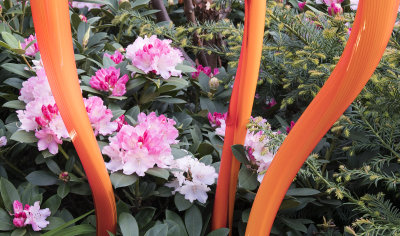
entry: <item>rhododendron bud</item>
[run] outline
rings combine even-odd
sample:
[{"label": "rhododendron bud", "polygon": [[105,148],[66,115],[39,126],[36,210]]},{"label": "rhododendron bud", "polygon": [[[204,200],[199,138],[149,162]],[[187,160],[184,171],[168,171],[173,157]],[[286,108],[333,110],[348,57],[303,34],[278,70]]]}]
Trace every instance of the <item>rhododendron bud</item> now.
[{"label": "rhododendron bud", "polygon": [[304,8],[306,4],[306,2],[300,2],[299,1],[298,6],[301,11],[304,11]]},{"label": "rhododendron bud", "polygon": [[59,175],[59,179],[63,181],[64,182],[68,182],[70,179],[69,173],[65,171],[63,173],[62,171]]},{"label": "rhododendron bud", "polygon": [[290,126],[286,127],[286,131],[288,135],[289,133],[293,128],[295,124],[294,120],[293,122],[292,120],[290,123]]},{"label": "rhododendron bud", "polygon": [[219,80],[215,77],[212,77],[209,81],[209,86],[211,90],[217,90],[219,86],[219,82],[220,84]]},{"label": "rhododendron bud", "polygon": [[87,17],[85,15],[81,14],[80,13],[79,17],[83,22],[87,23]]}]

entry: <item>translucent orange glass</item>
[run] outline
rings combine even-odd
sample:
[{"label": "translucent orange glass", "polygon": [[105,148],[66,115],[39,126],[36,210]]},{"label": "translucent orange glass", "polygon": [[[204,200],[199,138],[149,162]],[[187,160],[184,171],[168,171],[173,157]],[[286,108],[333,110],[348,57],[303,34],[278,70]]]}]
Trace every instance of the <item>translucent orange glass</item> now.
[{"label": "translucent orange glass", "polygon": [[262,236],[269,235],[276,214],[283,198],[293,179],[308,156],[320,140],[361,91],[376,68],[383,54],[391,35],[396,18],[400,0],[360,0],[351,35],[341,58],[335,69],[324,86],[300,118],[280,148],[263,179],[252,208],[245,236]]},{"label": "translucent orange glass", "polygon": [[232,228],[232,222],[238,175],[240,164],[232,155],[231,146],[235,144],[244,144],[246,133],[246,126],[249,120],[251,113],[255,94],[259,71],[262,49],[265,22],[266,6],[266,2],[261,0],[245,0],[245,11],[244,32],[239,63],[229,107],[228,116],[226,122],[226,130],[220,168],[213,212],[212,225],[213,230],[226,226],[229,219],[229,227]]},{"label": "translucent orange glass", "polygon": [[115,200],[111,183],[103,158],[93,132],[84,104],[78,80],[77,71],[74,56],[69,13],[68,0],[31,0],[31,6],[36,35],[41,55],[45,69],[55,100],[67,129],[85,170],[92,192],[95,205],[97,224],[97,235],[101,235],[108,236],[107,230],[114,233],[116,228],[116,211]]}]

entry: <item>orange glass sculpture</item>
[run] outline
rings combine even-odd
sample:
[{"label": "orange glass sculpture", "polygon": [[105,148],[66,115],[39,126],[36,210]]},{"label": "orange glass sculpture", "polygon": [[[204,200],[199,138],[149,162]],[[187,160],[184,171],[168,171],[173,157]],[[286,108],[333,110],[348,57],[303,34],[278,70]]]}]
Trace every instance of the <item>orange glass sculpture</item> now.
[{"label": "orange glass sculpture", "polygon": [[259,71],[262,50],[265,22],[266,6],[266,2],[259,0],[245,0],[245,11],[244,32],[239,63],[229,107],[228,116],[226,122],[226,130],[220,168],[213,212],[212,225],[213,229],[225,227],[229,221],[229,228],[232,228],[233,212],[236,192],[237,182],[240,164],[233,156],[231,146],[235,144],[244,144],[245,137],[247,131],[246,126],[249,121],[252,109],[255,94]]},{"label": "orange glass sculpture", "polygon": [[108,231],[115,233],[117,219],[115,201],[114,195],[110,179],[101,153],[93,132],[84,104],[78,80],[77,72],[74,55],[69,12],[68,0],[30,0],[31,7],[38,44],[48,80],[60,113],[85,170],[93,195],[95,206],[97,225],[97,235],[101,235],[108,236]]},{"label": "orange glass sculpture", "polygon": [[277,211],[286,192],[303,163],[320,140],[361,91],[375,70],[383,54],[391,35],[396,18],[400,0],[383,0],[360,0],[351,35],[341,58],[327,82],[300,118],[283,143],[265,175],[254,202],[252,208],[246,231],[246,236],[262,236],[269,235]]}]

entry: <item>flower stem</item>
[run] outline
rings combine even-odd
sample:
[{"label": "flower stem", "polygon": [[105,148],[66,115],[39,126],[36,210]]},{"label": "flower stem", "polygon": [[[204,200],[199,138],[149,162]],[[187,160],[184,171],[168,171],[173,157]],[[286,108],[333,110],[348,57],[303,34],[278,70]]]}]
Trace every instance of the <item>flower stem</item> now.
[{"label": "flower stem", "polygon": [[[73,168],[81,177],[86,178],[86,176],[84,172],[75,164],[74,164]],[[70,158],[63,148],[61,147],[63,146],[59,145],[59,149],[62,154],[66,160],[69,160]]]}]

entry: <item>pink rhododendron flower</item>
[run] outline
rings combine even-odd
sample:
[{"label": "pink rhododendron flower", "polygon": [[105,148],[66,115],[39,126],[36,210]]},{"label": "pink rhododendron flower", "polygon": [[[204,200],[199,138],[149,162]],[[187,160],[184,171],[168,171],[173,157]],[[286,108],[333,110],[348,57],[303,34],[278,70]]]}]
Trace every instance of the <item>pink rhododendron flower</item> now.
[{"label": "pink rhododendron flower", "polygon": [[205,73],[207,76],[212,77],[218,74],[219,73],[219,69],[218,68],[214,68],[213,73],[211,73],[211,68],[209,67],[203,67],[202,65],[198,65],[197,70],[197,71],[192,73],[192,77],[194,78],[198,78],[201,72]]},{"label": "pink rhododendron flower", "polygon": [[31,224],[33,230],[35,231],[39,231],[47,226],[50,222],[45,219],[51,215],[51,213],[49,209],[50,208],[40,209],[39,201],[36,201],[33,206],[30,206],[28,211],[27,212],[27,219],[25,223],[26,224]]},{"label": "pink rhododendron flower", "polygon": [[[267,120],[260,117],[252,118],[251,116],[245,139],[244,147],[246,152],[246,155],[250,163],[250,167],[259,173],[258,180],[261,184],[264,174],[263,173],[267,170],[275,155],[281,143],[286,135],[279,132],[273,132],[270,125]],[[221,136],[225,136],[225,119],[220,119],[221,126],[216,129],[216,134]]]},{"label": "pink rhododendron flower", "polygon": [[102,135],[107,135],[112,133],[118,128],[118,124],[114,122],[111,122],[112,117],[113,117],[112,113],[110,109],[107,109],[107,107],[103,105],[103,101],[100,97],[94,96],[87,98],[86,100],[84,97],[84,102],[86,109],[88,113],[89,119],[94,129],[95,136],[99,133]]},{"label": "pink rhododendron flower", "polygon": [[336,15],[337,15],[343,12],[343,10],[340,3],[333,3],[328,7],[328,11],[329,15],[333,16]]},{"label": "pink rhododendron flower", "polygon": [[182,194],[185,198],[191,202],[197,200],[202,203],[205,203],[208,197],[207,193],[211,189],[207,186],[214,184],[215,180],[218,176],[214,168],[214,167],[206,165],[198,160],[189,155],[175,160],[171,166],[173,174],[175,178],[172,182],[167,183],[166,186],[174,188],[174,192],[178,192]]},{"label": "pink rhododendron flower", "polygon": [[113,172],[120,170],[122,170],[124,174],[129,175],[135,173],[140,176],[144,176],[146,171],[156,165],[159,167],[164,168],[170,165],[173,160],[173,158],[170,145],[179,142],[175,139],[178,137],[178,130],[174,127],[175,121],[167,118],[163,115],[158,116],[153,112],[148,115],[141,113],[138,117],[138,123],[135,127],[128,125],[123,125],[117,135],[109,138],[110,144],[104,147],[102,152],[110,157],[110,162],[106,163],[106,167]]},{"label": "pink rhododendron flower", "polygon": [[50,129],[45,128],[35,132],[35,136],[39,139],[38,143],[38,147],[39,151],[42,151],[48,149],[50,153],[51,153],[54,155],[58,153],[58,144],[62,144],[62,142],[52,130]]},{"label": "pink rhododendron flower", "polygon": [[266,105],[265,109],[269,109],[276,105],[277,103],[275,99],[273,98],[271,99],[266,101]]},{"label": "pink rhododendron flower", "polygon": [[306,4],[306,2],[300,2],[299,1],[298,6],[301,11],[303,11]]},{"label": "pink rhododendron flower", "polygon": [[295,124],[294,120],[293,122],[292,120],[290,123],[290,126],[286,127],[286,131],[288,135],[289,133],[293,128]]},{"label": "pink rhododendron flower", "polygon": [[221,125],[221,120],[226,120],[227,116],[227,113],[222,114],[220,113],[214,112],[214,114],[208,113],[208,119],[212,127],[220,127]]},{"label": "pink rhododendron flower", "polygon": [[113,122],[116,122],[118,126],[116,131],[118,131],[116,132],[120,131],[123,125],[127,125],[128,124],[125,120],[125,116],[123,115],[122,115]]},{"label": "pink rhododendron flower", "polygon": [[115,54],[109,55],[111,54],[105,53],[104,55],[109,58],[116,64],[117,64],[121,63],[124,59],[125,58],[121,53],[121,52],[117,50],[113,53]]},{"label": "pink rhododendron flower", "polygon": [[21,43],[22,50],[23,49],[25,49],[25,55],[30,56],[34,56],[39,50],[38,44],[39,43],[35,42],[32,44],[27,48],[26,48],[32,41],[36,41],[36,36],[34,35],[30,35],[26,40],[25,38],[23,43]]},{"label": "pink rhododendron flower", "polygon": [[51,215],[51,213],[49,209],[50,208],[40,209],[39,201],[36,201],[33,206],[29,206],[27,203],[23,209],[23,204],[17,200],[13,201],[13,206],[14,214],[10,214],[14,216],[13,223],[15,227],[20,228],[21,228],[27,225],[31,225],[33,230],[35,231],[39,231],[44,228],[49,224],[49,221],[45,221],[47,220],[45,219]]},{"label": "pink rhododendron flower", "polygon": [[52,93],[45,72],[44,68],[40,69],[36,72],[37,76],[29,78],[28,80],[22,83],[22,87],[20,91],[20,95],[18,99],[25,102],[26,103],[28,103],[35,100],[45,98],[52,97]]},{"label": "pink rhododendron flower", "polygon": [[87,7],[89,11],[90,10],[96,8],[101,8],[102,4],[90,3],[79,2],[73,1],[70,5],[74,8],[83,8]]},{"label": "pink rhododendron flower", "polygon": [[183,62],[182,53],[177,49],[171,47],[171,40],[160,40],[154,35],[149,38],[138,37],[133,44],[129,45],[126,50],[126,57],[130,59],[133,65],[142,70],[146,73],[152,72],[158,75],[161,75],[162,78],[167,79],[171,76],[181,76],[181,71],[174,69],[178,64]]},{"label": "pink rhododendron flower", "polygon": [[106,91],[110,92],[113,96],[121,96],[125,94],[126,92],[126,84],[129,79],[128,75],[124,75],[120,78],[120,69],[115,69],[114,67],[110,67],[108,68],[103,68],[97,71],[96,70],[95,76],[92,76],[92,77],[89,83],[90,83],[91,87],[101,91]]},{"label": "pink rhododendron flower", "polygon": [[7,144],[7,138],[5,136],[1,136],[3,137],[0,137],[0,147],[6,146]]}]

